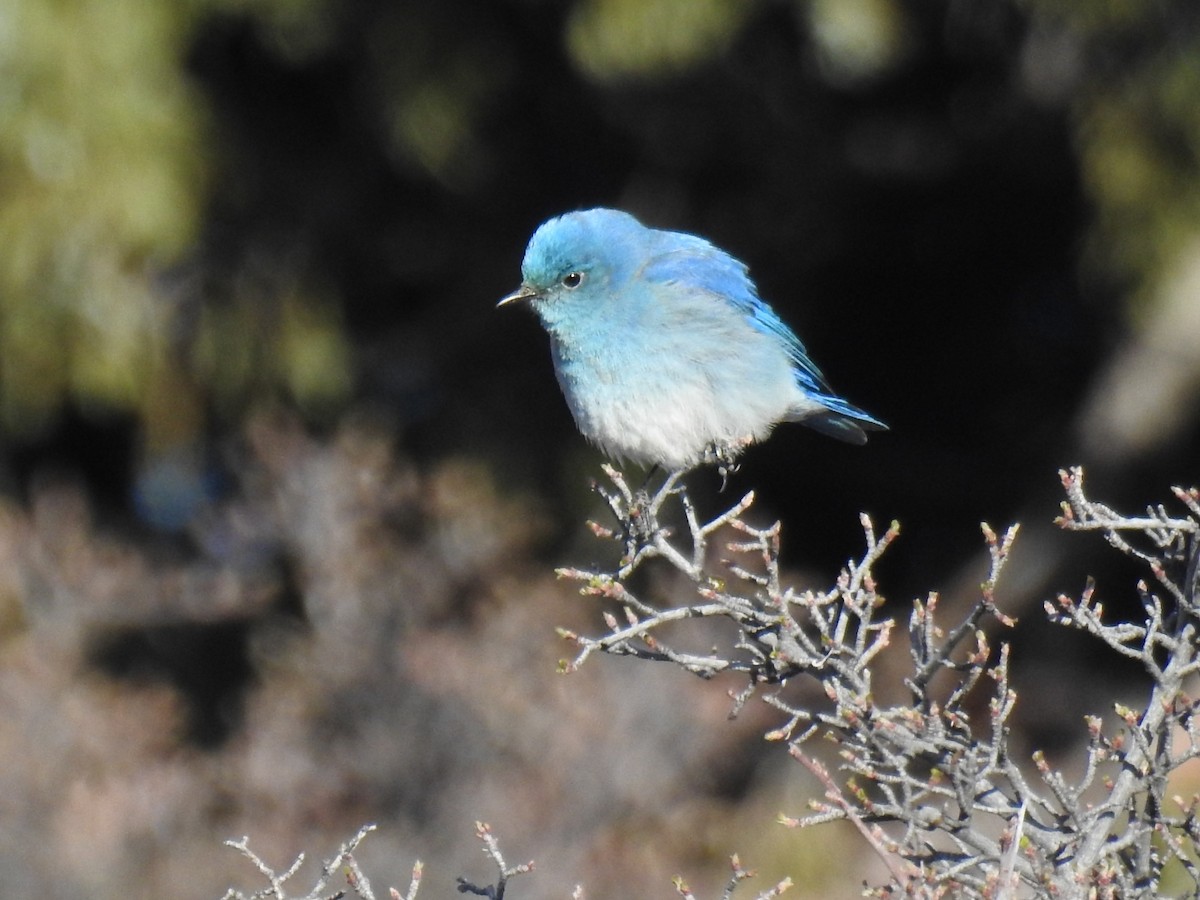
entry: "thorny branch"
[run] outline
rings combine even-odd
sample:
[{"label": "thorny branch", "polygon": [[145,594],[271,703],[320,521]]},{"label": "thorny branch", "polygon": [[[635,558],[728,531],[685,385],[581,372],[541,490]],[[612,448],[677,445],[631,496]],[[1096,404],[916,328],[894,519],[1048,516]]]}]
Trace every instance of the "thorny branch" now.
[{"label": "thorny branch", "polygon": [[[846,565],[827,591],[799,591],[784,585],[780,571],[780,527],[757,528],[742,518],[754,502],[751,494],[703,525],[676,473],[654,494],[631,490],[619,472],[605,468],[613,487],[598,488],[619,524],[616,529],[593,525],[596,535],[622,542],[624,556],[615,574],[563,568],[558,575],[582,582],[581,592],[613,604],[603,612],[607,633],[594,637],[563,631],[579,650],[565,668],[574,671],[596,652],[673,663],[706,679],[724,671],[745,675],[746,687],[733,694],[735,715],[756,693],[784,717],[765,737],[780,742],[817,777],[825,792],[805,816],[782,819],[799,828],[841,818],[850,821],[889,866],[892,881],[874,891],[877,896],[1015,897],[1021,895],[1156,897],[1164,866],[1173,860],[1200,891],[1200,869],[1194,861],[1200,802],[1167,797],[1167,774],[1200,754],[1200,715],[1181,687],[1200,667],[1196,649],[1200,492],[1174,489],[1189,514],[1178,518],[1159,505],[1132,519],[1085,498],[1081,470],[1062,473],[1068,499],[1059,524],[1074,530],[1100,530],[1115,547],[1146,562],[1159,588],[1137,585],[1145,616],[1141,622],[1106,623],[1090,583],[1078,600],[1062,597],[1049,609],[1052,621],[1092,633],[1117,652],[1141,661],[1153,682],[1144,712],[1115,707],[1124,732],[1110,737],[1100,719],[1086,719],[1088,742],[1082,774],[1071,780],[1035,753],[1031,768],[1010,756],[1007,723],[1017,699],[1009,683],[1007,644],[992,649],[985,629],[1014,624],[996,607],[995,590],[1018,531],[1014,526],[1001,535],[982,525],[991,565],[977,603],[951,628],[940,623],[937,593],[914,602],[908,621],[908,703],[883,707],[872,688],[873,672],[891,644],[897,621],[886,615],[871,570],[900,532],[894,523],[880,536],[863,515],[865,553]],[[694,600],[680,605],[646,598],[629,587],[633,572],[655,559],[671,566],[693,582]],[[682,643],[689,620],[731,621],[735,634],[726,646],[698,652]],[[709,563],[709,542],[721,528],[736,532],[720,576]],[[830,703],[816,706],[791,699],[788,683],[814,678]],[[839,781],[807,746],[815,736],[834,739]],[[662,524],[674,503],[685,527],[678,535]]]}]

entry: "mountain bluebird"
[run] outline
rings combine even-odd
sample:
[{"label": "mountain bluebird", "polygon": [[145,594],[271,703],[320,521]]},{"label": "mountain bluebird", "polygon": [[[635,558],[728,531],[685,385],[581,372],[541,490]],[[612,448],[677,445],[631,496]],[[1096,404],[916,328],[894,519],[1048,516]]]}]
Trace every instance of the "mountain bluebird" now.
[{"label": "mountain bluebird", "polygon": [[550,335],[554,371],[580,432],[612,459],[679,471],[712,461],[728,468],[747,445],[765,439],[779,421],[799,421],[827,435],[856,444],[866,443],[865,429],[886,429],[883,423],[834,394],[798,338],[760,297],[745,265],[707,241],[691,234],[648,228],[626,212],[601,208],[563,214],[542,224],[533,235],[524,254],[521,286],[498,305],[528,301]]}]

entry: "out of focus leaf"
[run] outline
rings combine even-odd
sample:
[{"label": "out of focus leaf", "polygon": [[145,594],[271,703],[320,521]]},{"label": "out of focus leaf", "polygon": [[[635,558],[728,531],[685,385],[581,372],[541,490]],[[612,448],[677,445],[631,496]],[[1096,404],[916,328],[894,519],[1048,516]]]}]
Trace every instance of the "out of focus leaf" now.
[{"label": "out of focus leaf", "polygon": [[751,4],[737,0],[585,0],[576,5],[569,26],[567,37],[570,53],[581,69],[600,79],[624,76],[651,76],[685,70],[706,61],[718,52],[736,35],[738,26],[751,8]]}]

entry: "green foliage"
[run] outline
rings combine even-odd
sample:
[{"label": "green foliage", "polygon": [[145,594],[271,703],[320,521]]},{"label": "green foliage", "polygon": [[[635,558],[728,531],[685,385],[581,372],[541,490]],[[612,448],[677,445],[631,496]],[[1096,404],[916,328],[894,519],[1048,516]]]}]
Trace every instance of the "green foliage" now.
[{"label": "green foliage", "polygon": [[383,9],[374,24],[368,46],[368,68],[372,85],[378,93],[379,115],[382,119],[388,155],[402,167],[452,190],[477,186],[488,171],[488,152],[479,133],[480,122],[509,86],[515,73],[516,49],[486,28],[462,29],[461,13],[398,4]]},{"label": "green foliage", "polygon": [[[202,424],[196,413],[202,396],[213,388],[235,398],[261,375],[245,368],[197,367],[173,345],[178,325],[154,278],[194,250],[213,178],[216,154],[206,103],[184,72],[184,56],[196,26],[208,8],[232,8],[231,3],[163,3],[150,0],[12,0],[0,17],[0,247],[0,429],[26,435],[46,425],[69,398],[82,407],[130,411],[144,421],[152,439],[179,440]],[[266,353],[282,360],[267,376],[307,400],[347,388],[347,365],[336,320],[313,298],[294,297],[281,304],[280,350]],[[204,317],[197,343],[225,350],[246,336],[241,315]],[[283,33],[314,5],[309,3],[239,4],[263,15],[264,26]],[[259,298],[232,297],[235,308]],[[261,328],[249,333],[262,339],[271,333]]]},{"label": "green foliage", "polygon": [[906,56],[911,38],[902,6],[897,0],[810,0],[806,5],[813,38],[817,46],[823,74],[830,80],[839,83],[854,83],[878,76],[894,67]]},{"label": "green foliage", "polygon": [[22,431],[39,426],[67,394],[120,407],[138,405],[149,371],[161,363],[162,327],[146,267],[179,255],[195,237],[204,185],[203,123],[195,98],[178,69],[183,36],[182,17],[174,6],[130,0],[92,0],[55,4],[20,0],[9,6],[0,63],[5,96],[0,105],[0,243],[6,250],[0,258],[0,420],[7,429]]},{"label": "green foliage", "polygon": [[708,60],[736,34],[738,26],[753,5],[738,0],[585,0],[575,4],[567,35],[570,53],[580,68],[598,78],[611,78],[623,76],[653,76],[685,70]]},{"label": "green foliage", "polygon": [[1055,0],[1038,0],[1030,4],[1035,30],[1059,35],[1056,53],[1074,56],[1069,94],[1083,181],[1096,209],[1096,224],[1086,262],[1091,268],[1133,281],[1137,300],[1150,301],[1165,278],[1172,276],[1181,254],[1192,251],[1200,218],[1200,91],[1200,31],[1195,26],[1194,5],[1184,0],[1158,4],[1099,1],[1065,5]]}]

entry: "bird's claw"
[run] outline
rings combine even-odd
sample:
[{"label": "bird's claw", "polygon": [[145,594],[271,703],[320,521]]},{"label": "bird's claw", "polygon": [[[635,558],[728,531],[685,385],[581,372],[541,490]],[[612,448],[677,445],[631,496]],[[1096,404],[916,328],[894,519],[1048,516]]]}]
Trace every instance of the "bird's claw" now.
[{"label": "bird's claw", "polygon": [[721,479],[720,491],[724,492],[728,484],[729,478],[741,468],[738,459],[740,454],[751,441],[746,440],[733,444],[713,444],[707,449],[703,460],[704,464],[715,464]]},{"label": "bird's claw", "polygon": [[634,498],[628,509],[628,525],[627,538],[634,550],[653,542],[655,537],[660,530],[656,513],[656,505],[648,491],[641,489],[635,493]]}]

